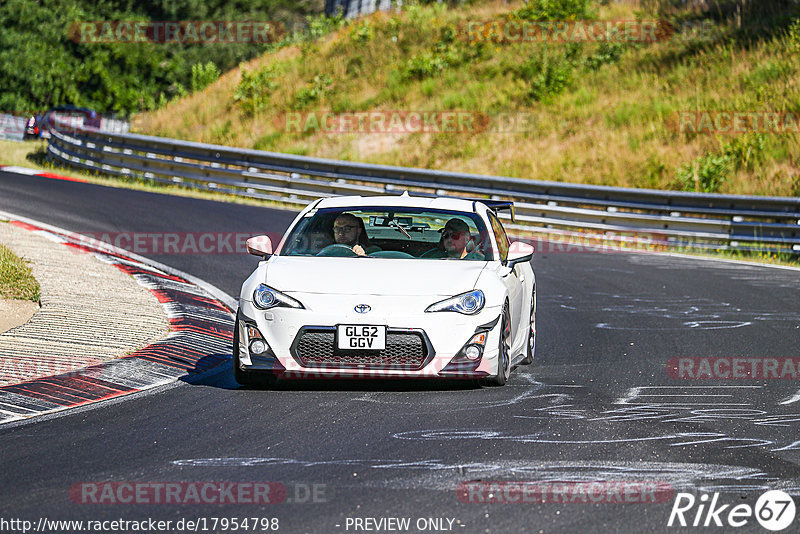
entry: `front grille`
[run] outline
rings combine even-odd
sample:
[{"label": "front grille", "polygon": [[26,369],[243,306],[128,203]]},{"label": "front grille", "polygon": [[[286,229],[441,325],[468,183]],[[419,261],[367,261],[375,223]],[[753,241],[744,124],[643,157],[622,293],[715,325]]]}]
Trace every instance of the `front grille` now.
[{"label": "front grille", "polygon": [[328,327],[304,327],[298,334],[292,346],[292,355],[302,366],[320,368],[358,368],[381,369],[416,370],[423,368],[432,352],[423,332],[415,330],[388,329],[385,349],[377,351],[340,350],[335,347],[335,329]]}]

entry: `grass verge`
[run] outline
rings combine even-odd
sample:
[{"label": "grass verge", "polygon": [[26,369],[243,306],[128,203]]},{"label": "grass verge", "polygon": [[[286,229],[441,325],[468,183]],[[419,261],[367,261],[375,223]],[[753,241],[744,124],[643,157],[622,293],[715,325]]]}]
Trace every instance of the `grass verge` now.
[{"label": "grass verge", "polygon": [[0,297],[8,299],[27,300],[38,302],[40,299],[40,288],[39,284],[33,276],[31,269],[23,259],[16,255],[6,247],[0,244]]}]

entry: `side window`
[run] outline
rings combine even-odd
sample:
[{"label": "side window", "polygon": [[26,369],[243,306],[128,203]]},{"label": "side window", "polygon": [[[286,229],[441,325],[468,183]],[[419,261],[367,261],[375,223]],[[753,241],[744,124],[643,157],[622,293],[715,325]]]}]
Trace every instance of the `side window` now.
[{"label": "side window", "polygon": [[509,244],[508,238],[502,225],[495,215],[490,212],[488,214],[493,231],[498,245],[500,260],[506,260],[508,256]]}]

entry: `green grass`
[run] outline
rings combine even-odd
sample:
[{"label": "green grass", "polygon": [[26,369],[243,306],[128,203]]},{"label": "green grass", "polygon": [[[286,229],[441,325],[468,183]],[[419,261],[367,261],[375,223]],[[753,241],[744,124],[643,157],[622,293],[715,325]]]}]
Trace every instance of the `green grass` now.
[{"label": "green grass", "polygon": [[767,264],[800,268],[800,256],[784,253],[768,251],[761,252],[715,249],[702,249],[689,247],[687,248],[676,248],[670,251],[675,253],[714,258],[718,258]]},{"label": "green grass", "polygon": [[16,255],[6,247],[0,244],[0,297],[7,299],[28,300],[36,302],[40,301],[40,288],[39,284],[33,276],[30,268],[24,260]]}]

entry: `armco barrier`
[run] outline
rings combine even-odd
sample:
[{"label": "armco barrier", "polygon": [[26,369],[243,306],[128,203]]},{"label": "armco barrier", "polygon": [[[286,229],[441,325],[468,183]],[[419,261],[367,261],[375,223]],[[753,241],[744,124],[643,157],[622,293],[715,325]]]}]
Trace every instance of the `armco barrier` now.
[{"label": "armco barrier", "polygon": [[397,193],[406,190],[424,195],[444,195],[514,200],[516,205],[515,229],[546,233],[581,233],[646,234],[666,245],[745,250],[765,250],[800,254],[800,198],[706,194],[588,185],[369,164],[292,155],[198,143],[136,134],[103,132],[86,128],[57,125],[48,145],[48,158],[74,167],[123,176],[133,176],[195,188],[303,205],[318,197],[353,194]]}]

